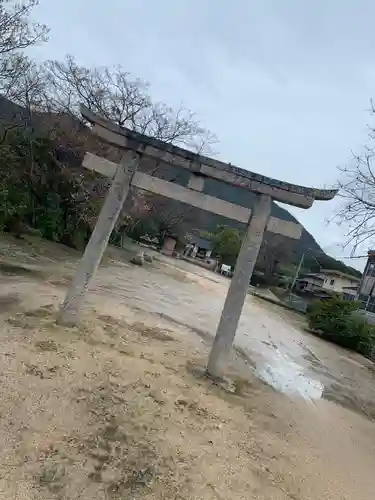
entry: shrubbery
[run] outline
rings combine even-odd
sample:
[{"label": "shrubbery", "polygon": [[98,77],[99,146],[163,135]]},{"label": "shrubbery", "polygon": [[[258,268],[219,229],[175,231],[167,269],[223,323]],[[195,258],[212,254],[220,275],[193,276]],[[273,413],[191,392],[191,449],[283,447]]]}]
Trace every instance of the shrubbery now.
[{"label": "shrubbery", "polygon": [[237,230],[230,227],[222,226],[218,226],[213,233],[202,232],[201,236],[212,241],[213,243],[213,254],[218,257],[220,264],[226,264],[234,267],[241,247],[242,237],[242,233]]},{"label": "shrubbery", "polygon": [[357,313],[358,307],[358,302],[352,301],[347,301],[340,298],[333,298],[329,300],[316,302],[308,312],[309,327],[316,331],[325,339],[335,343],[341,346],[358,352],[367,356],[371,354],[372,349],[375,339],[375,327],[369,324]]},{"label": "shrubbery", "polygon": [[80,175],[75,175],[64,163],[60,163],[57,159],[55,144],[50,138],[33,136],[24,130],[15,127],[0,137],[0,231],[9,231],[15,234],[21,233],[20,226],[25,225],[38,231],[44,238],[66,244],[73,247],[83,248],[91,231],[90,221],[96,216],[97,210],[91,192],[85,186],[84,177]]}]

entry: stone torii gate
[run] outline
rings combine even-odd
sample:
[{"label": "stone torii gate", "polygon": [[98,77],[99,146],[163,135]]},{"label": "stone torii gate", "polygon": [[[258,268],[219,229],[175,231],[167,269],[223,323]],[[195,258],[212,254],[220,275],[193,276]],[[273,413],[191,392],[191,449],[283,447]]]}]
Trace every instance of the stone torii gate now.
[{"label": "stone torii gate", "polygon": [[[99,265],[111,234],[131,186],[174,199],[201,209],[247,224],[246,230],[230,284],[208,362],[207,370],[209,374],[216,377],[221,375],[232,346],[250,281],[260,248],[265,230],[284,235],[296,239],[300,238],[302,227],[298,224],[270,217],[272,200],[303,208],[310,208],[315,200],[331,200],[337,194],[337,190],[323,190],[304,187],[280,181],[193,153],[182,148],[165,143],[120,127],[94,113],[85,106],[81,106],[81,114],[92,126],[92,131],[102,140],[124,151],[124,155],[120,164],[116,164],[105,159],[89,153],[85,155],[83,166],[113,179],[99,216],[78,268],[59,313],[58,323],[69,326],[75,325],[89,285]],[[204,193],[205,179],[209,178],[252,192],[256,194],[252,210]],[[147,174],[137,170],[140,163],[147,159],[155,162],[180,167],[189,171],[190,179],[187,187]]]}]

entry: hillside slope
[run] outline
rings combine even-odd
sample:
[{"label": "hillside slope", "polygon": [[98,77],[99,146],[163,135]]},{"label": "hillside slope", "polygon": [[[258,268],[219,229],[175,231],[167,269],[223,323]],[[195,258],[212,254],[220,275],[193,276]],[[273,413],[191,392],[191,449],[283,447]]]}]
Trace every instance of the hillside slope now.
[{"label": "hillside slope", "polygon": [[[107,148],[102,146],[93,136],[90,130],[77,120],[67,115],[62,116],[32,113],[32,115],[25,109],[0,96],[0,123],[11,123],[30,130],[34,133],[44,133],[51,128],[61,136],[62,156],[59,160],[67,164],[73,169],[79,171],[84,152],[88,150],[107,156],[108,152]],[[357,271],[330,257],[326,256],[314,238],[304,227],[300,240],[294,240],[270,233],[266,235],[261,255],[262,259],[274,259],[284,264],[296,264],[303,252],[310,257],[306,260],[308,268],[314,269],[315,266],[341,270],[349,273],[358,275]],[[160,197],[152,196],[153,203],[159,203],[171,213],[183,213],[179,227],[180,234],[195,229],[214,231],[218,225],[225,225],[243,230],[243,225],[234,221],[194,208],[185,206],[180,202],[172,200],[160,200]],[[255,198],[252,193],[244,189],[225,184],[214,179],[206,178],[205,183],[205,193],[251,209]],[[154,174],[162,178],[186,186],[189,178],[189,171],[169,165],[161,165]],[[296,218],[284,208],[273,202],[272,207],[272,216],[289,221],[298,222]],[[154,170],[155,166],[146,161],[139,167],[145,171]],[[60,122],[56,128],[56,121]]]}]

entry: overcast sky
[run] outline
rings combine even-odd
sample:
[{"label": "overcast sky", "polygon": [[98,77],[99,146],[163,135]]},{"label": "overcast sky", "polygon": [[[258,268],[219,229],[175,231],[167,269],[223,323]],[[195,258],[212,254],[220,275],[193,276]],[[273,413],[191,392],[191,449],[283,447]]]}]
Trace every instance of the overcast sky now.
[{"label": "overcast sky", "polygon": [[[105,65],[120,64],[131,73],[151,83],[153,97],[173,106],[183,104],[197,113],[201,123],[219,136],[218,157],[244,168],[287,181],[317,187],[328,187],[336,181],[338,174],[336,166],[347,163],[352,149],[358,151],[367,140],[367,125],[371,120],[368,111],[370,98],[375,96],[375,2],[368,0],[234,0],[230,2],[222,0],[108,0],[104,1],[82,0],[41,0],[35,18],[51,27],[50,42],[34,52],[39,59],[59,59],[68,53],[74,55],[81,65]],[[326,203],[320,202],[307,211],[290,209],[313,235],[325,250],[336,256],[348,255],[349,251],[336,247],[344,240],[342,231],[333,224],[326,228],[325,221],[335,211],[335,202]]]}]

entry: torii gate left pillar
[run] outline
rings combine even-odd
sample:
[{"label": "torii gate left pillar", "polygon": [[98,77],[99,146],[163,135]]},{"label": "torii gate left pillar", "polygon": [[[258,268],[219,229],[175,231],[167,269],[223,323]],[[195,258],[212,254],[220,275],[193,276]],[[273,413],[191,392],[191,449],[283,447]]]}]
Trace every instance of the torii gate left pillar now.
[{"label": "torii gate left pillar", "polygon": [[94,276],[96,272],[106,248],[111,234],[114,228],[130,188],[132,178],[139,164],[139,153],[128,151],[124,156],[121,162],[118,166],[112,182],[99,215],[97,222],[86,247],[80,264],[69,288],[68,292],[62,305],[57,319],[58,323],[67,326],[74,326],[77,322],[77,317],[82,305],[91,280]]}]

